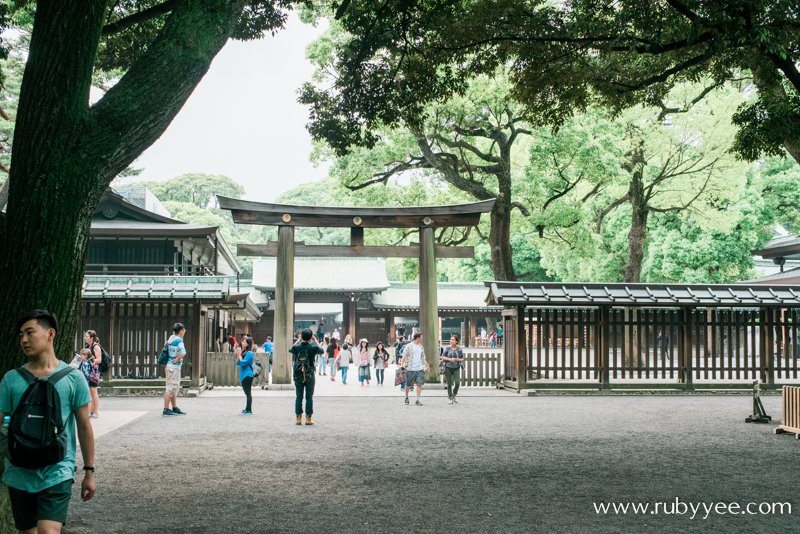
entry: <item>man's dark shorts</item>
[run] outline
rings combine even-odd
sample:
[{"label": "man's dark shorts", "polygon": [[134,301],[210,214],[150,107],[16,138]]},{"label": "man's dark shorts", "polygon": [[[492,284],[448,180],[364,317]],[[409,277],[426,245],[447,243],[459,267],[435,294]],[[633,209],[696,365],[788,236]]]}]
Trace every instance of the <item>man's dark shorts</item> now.
[{"label": "man's dark shorts", "polygon": [[36,529],[38,520],[58,521],[65,525],[73,480],[71,479],[50,487],[38,493],[30,493],[9,487],[9,492],[15,526],[19,530],[25,530]]},{"label": "man's dark shorts", "polygon": [[416,371],[410,371],[406,370],[406,386],[409,387],[413,386],[415,383],[420,386],[424,385],[424,378],[425,372],[424,370]]}]

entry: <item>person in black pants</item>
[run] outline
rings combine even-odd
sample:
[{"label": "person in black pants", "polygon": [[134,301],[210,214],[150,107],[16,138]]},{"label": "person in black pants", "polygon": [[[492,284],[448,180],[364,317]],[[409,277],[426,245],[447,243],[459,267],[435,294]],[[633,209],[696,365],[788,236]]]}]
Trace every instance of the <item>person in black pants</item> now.
[{"label": "person in black pants", "polygon": [[247,337],[242,340],[241,346],[235,349],[236,361],[236,365],[239,366],[239,376],[241,384],[247,400],[245,410],[241,412],[241,415],[252,415],[252,404],[251,389],[254,378],[253,368],[254,356],[253,352],[254,342],[252,338]]},{"label": "person in black pants", "polygon": [[295,413],[297,418],[296,425],[302,425],[303,403],[303,396],[306,400],[305,410],[306,416],[306,425],[313,425],[312,417],[313,411],[313,397],[315,382],[315,371],[314,364],[316,356],[325,352],[317,345],[317,341],[310,329],[304,329],[296,343],[289,350],[292,355],[292,365],[296,391]]}]

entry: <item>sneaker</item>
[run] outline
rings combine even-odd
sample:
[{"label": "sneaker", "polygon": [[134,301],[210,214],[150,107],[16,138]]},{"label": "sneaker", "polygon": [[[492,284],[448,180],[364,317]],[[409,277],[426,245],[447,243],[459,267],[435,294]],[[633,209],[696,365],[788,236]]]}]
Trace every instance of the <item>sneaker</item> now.
[{"label": "sneaker", "polygon": [[187,413],[180,410],[179,408],[175,407],[172,409],[173,414],[178,415],[186,415]]},{"label": "sneaker", "polygon": [[333,378],[331,378],[330,381],[335,381],[335,379]]},{"label": "sneaker", "polygon": [[407,396],[405,399],[405,404],[408,405],[409,405],[409,399]]},{"label": "sneaker", "polygon": [[248,410],[242,410],[244,411],[240,412],[240,415],[252,415],[253,413],[252,411]]},{"label": "sneaker", "polygon": [[454,403],[454,399],[451,397],[450,396],[448,403],[452,405]]},{"label": "sneaker", "polygon": [[370,381],[369,380],[366,381],[367,383],[368,386],[370,383]]},{"label": "sneaker", "polygon": [[453,396],[453,401],[454,403],[458,403],[456,396]]},{"label": "sneaker", "polygon": [[418,406],[422,406],[423,404],[418,400],[414,403]]},{"label": "sneaker", "polygon": [[166,410],[163,410],[162,416],[174,416],[178,415],[178,414],[169,409],[164,409]]}]

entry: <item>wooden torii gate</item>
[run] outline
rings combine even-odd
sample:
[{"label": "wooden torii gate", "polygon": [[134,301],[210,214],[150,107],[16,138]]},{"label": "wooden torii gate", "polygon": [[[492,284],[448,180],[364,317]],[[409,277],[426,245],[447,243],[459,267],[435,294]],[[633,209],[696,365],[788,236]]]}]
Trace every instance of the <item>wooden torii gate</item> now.
[{"label": "wooden torii gate", "polygon": [[[419,316],[424,348],[431,367],[430,380],[438,380],[438,315],[436,258],[474,258],[473,247],[449,247],[435,244],[435,228],[478,226],[481,214],[491,211],[496,199],[471,203],[443,206],[399,207],[359,207],[313,206],[261,203],[217,196],[221,209],[230,210],[235,223],[242,224],[273,225],[278,227],[278,241],[262,245],[238,245],[238,256],[277,257],[274,323],[273,383],[288,384],[291,380],[291,362],[288,350],[291,346],[294,329],[294,257],[340,257],[419,258]],[[351,242],[349,246],[307,245],[294,242],[294,227],[351,227]],[[419,246],[364,246],[364,228],[419,228]]]}]

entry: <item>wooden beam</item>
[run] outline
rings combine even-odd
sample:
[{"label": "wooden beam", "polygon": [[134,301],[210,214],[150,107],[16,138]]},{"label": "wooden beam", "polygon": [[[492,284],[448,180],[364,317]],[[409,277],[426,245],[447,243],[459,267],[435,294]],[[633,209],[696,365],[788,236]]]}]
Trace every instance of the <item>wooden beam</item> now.
[{"label": "wooden beam", "polygon": [[474,226],[479,223],[481,214],[490,212],[494,205],[495,199],[471,203],[439,206],[385,207],[306,206],[281,204],[260,203],[218,196],[219,208],[231,211],[234,222],[249,224],[303,226],[316,227],[347,227],[378,228],[457,227]]},{"label": "wooden beam", "polygon": [[[333,258],[366,257],[389,258],[420,258],[420,246],[362,246],[308,245],[300,243],[294,243],[294,257],[329,257]],[[277,257],[278,242],[271,241],[266,244],[238,244],[237,249],[237,255],[241,257]],[[474,247],[459,247],[435,245],[435,258],[459,258],[470,259],[474,258]]]},{"label": "wooden beam", "polygon": [[351,241],[350,246],[364,246],[364,227],[351,227]]}]

